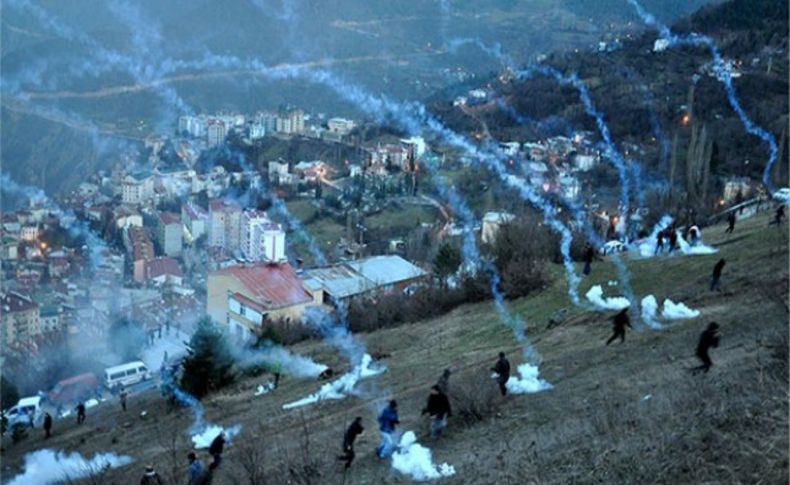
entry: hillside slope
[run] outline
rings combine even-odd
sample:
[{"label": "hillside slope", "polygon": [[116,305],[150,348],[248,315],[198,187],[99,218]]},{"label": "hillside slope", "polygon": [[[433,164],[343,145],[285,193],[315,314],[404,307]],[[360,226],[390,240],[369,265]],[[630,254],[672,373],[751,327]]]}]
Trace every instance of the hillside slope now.
[{"label": "hillside slope", "polygon": [[[788,237],[786,227],[767,227],[767,215],[741,221],[733,236],[724,236],[722,225],[705,229],[703,239],[718,246],[721,254],[645,260],[629,264],[637,297],[652,293],[660,302],[667,297],[702,311],[700,318],[678,321],[659,332],[643,328],[630,332],[624,344],[603,345],[610,332],[608,314],[570,307],[560,273],[552,286],[535,296],[512,302],[511,307],[531,323],[529,335],[542,357],[541,375],[556,386],[551,390],[532,395],[508,396],[498,410],[476,423],[463,425],[460,417],[451,418],[446,434],[436,443],[428,443],[427,422],[418,415],[429,388],[445,367],[454,368],[451,389],[474,387],[480,397],[489,394],[496,385],[486,375],[500,349],[508,353],[514,368],[521,361],[519,349],[488,303],[465,306],[444,317],[364,335],[369,349],[391,354],[384,359],[389,372],[364,382],[365,395],[284,412],[280,406],[317,390],[318,383],[285,378],[277,391],[261,397],[251,397],[260,379],[249,379],[204,400],[208,420],[226,426],[242,423],[241,435],[226,450],[223,466],[213,483],[408,483],[372,454],[378,438],[374,428],[374,404],[392,396],[399,400],[403,430],[416,430],[420,441],[432,447],[435,460],[454,465],[458,473],[446,483],[780,483],[788,474],[787,339]],[[46,446],[90,455],[101,450],[131,455],[136,462],[107,474],[101,483],[135,483],[150,462],[170,481],[183,481],[189,410],[170,411],[157,393],[131,397],[129,414],[122,414],[116,405],[105,404],[89,414],[86,426],[57,422],[54,437],[46,442],[38,434],[14,446],[4,441],[3,479],[19,469],[24,453]],[[708,375],[692,375],[687,369],[698,364],[693,355],[699,333],[713,319],[722,324],[722,343],[712,354],[715,365]],[[368,431],[357,443],[357,461],[345,477],[336,462],[344,427],[357,415],[362,415]],[[295,349],[341,370],[342,359],[321,342],[308,342]],[[603,284],[607,294],[616,294],[605,282],[615,278],[611,263],[597,263],[582,285],[582,294],[592,284]],[[719,256],[727,259],[722,292],[707,292],[709,272]],[[570,308],[570,318],[560,326],[546,329],[547,318],[560,307]],[[267,473],[252,481],[249,470]],[[149,417],[142,421],[136,415],[146,409]]]}]

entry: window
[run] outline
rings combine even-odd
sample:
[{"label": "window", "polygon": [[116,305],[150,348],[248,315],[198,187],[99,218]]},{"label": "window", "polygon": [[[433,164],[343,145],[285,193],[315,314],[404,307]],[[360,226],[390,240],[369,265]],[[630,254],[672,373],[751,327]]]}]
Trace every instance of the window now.
[{"label": "window", "polygon": [[131,369],[126,372],[126,376],[133,376],[137,374],[137,370],[135,369]]}]

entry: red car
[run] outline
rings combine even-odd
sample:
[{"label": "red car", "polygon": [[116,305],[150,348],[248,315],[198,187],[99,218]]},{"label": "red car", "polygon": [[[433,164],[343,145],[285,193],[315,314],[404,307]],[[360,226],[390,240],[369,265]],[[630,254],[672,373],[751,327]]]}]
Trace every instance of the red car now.
[{"label": "red car", "polygon": [[99,387],[99,383],[94,373],[85,373],[74,377],[58,382],[48,394],[47,397],[51,403],[65,405],[81,401],[94,396],[96,391]]}]

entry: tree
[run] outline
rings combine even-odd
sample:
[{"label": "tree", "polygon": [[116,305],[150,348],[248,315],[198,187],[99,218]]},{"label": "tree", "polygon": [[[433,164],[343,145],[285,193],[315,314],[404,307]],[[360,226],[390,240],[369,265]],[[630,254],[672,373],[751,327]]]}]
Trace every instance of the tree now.
[{"label": "tree", "polygon": [[437,276],[439,276],[443,286],[446,286],[447,278],[458,270],[462,260],[462,257],[459,250],[453,246],[445,242],[439,249],[434,260],[434,269]]},{"label": "tree", "polygon": [[180,385],[183,390],[199,398],[205,396],[209,391],[221,388],[231,383],[235,379],[232,371],[233,359],[228,341],[220,329],[208,318],[203,318],[198,322],[196,330],[189,342],[189,354],[183,364],[184,373]]}]

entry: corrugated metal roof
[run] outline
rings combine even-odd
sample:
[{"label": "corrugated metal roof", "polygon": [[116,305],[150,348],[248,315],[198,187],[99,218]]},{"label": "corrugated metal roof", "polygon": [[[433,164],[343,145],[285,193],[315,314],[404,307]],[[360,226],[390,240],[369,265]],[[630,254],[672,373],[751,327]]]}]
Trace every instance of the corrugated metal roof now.
[{"label": "corrugated metal roof", "polygon": [[383,255],[381,256],[374,256],[356,261],[347,262],[346,265],[378,286],[385,286],[423,276],[426,274],[423,270],[397,255]]},{"label": "corrugated metal roof", "polygon": [[254,265],[245,266],[241,265],[231,266],[212,273],[231,276],[244,285],[247,290],[247,297],[252,298],[263,307],[270,310],[287,307],[312,301],[312,297],[304,288],[301,280],[290,265],[286,263],[274,265],[267,263],[259,263]]},{"label": "corrugated metal roof", "polygon": [[307,271],[309,277],[319,282],[326,292],[337,298],[344,298],[359,294],[371,289],[376,286],[372,282],[350,268],[340,265],[313,269]]}]

